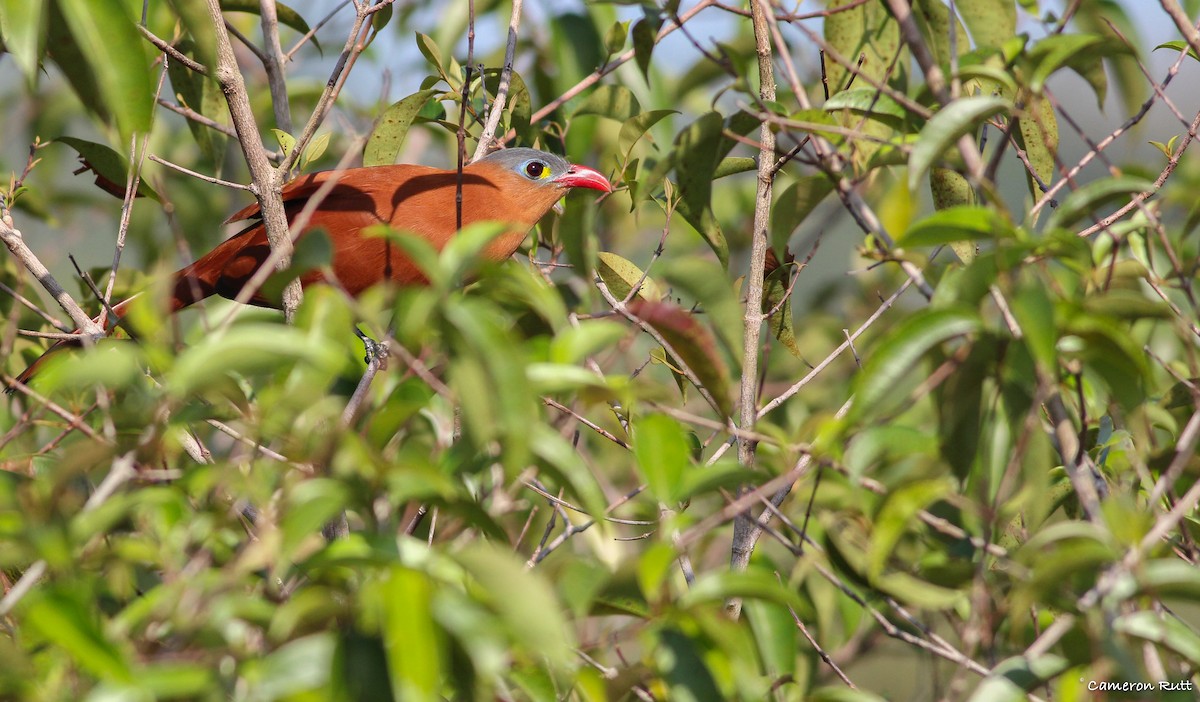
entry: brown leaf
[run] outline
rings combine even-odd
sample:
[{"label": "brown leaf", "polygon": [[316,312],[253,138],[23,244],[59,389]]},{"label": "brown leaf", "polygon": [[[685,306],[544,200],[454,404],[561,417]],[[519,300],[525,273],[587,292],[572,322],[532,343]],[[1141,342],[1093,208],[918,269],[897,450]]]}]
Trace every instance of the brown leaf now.
[{"label": "brown leaf", "polygon": [[728,368],[717,350],[716,341],[711,331],[686,310],[672,303],[635,299],[627,306],[630,312],[661,335],[672,348],[682,362],[693,371],[703,388],[708,391],[716,402],[721,412],[728,416],[733,412],[730,397]]}]

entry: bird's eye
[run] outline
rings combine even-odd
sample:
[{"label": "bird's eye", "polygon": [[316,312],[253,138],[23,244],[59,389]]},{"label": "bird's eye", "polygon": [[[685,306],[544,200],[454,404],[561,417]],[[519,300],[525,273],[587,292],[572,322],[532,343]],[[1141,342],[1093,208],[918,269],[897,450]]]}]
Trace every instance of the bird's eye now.
[{"label": "bird's eye", "polygon": [[544,175],[546,168],[545,164],[536,160],[532,160],[526,164],[524,169],[527,176],[535,179],[544,177]]}]

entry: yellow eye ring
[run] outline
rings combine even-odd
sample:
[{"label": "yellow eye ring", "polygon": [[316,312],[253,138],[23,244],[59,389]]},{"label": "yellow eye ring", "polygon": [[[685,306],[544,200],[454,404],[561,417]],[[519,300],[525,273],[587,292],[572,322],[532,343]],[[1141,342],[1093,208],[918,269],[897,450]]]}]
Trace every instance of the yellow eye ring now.
[{"label": "yellow eye ring", "polygon": [[542,162],[538,160],[532,160],[526,163],[523,170],[528,177],[535,179],[544,179],[550,177],[550,169]]}]

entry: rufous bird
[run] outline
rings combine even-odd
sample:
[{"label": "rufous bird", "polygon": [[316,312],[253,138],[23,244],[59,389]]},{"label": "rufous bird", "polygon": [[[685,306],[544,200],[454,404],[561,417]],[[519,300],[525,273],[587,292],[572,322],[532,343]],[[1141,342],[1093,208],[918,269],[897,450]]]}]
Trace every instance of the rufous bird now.
[{"label": "rufous bird", "polygon": [[[395,165],[354,168],[338,172],[320,172],[298,178],[283,188],[282,195],[289,223],[331,177],[337,182],[318,205],[300,236],[313,229],[325,230],[333,246],[331,270],[336,283],[355,297],[373,285],[389,280],[399,285],[418,285],[427,282],[421,272],[401,250],[386,238],[361,235],[364,229],[380,224],[421,236],[440,251],[458,230],[458,172],[415,165]],[[594,169],[572,164],[555,154],[528,148],[502,149],[462,168],[461,226],[496,220],[510,227],[486,246],[483,255],[500,262],[514,253],[532,227],[573,187],[612,192],[610,181]],[[173,293],[166,307],[171,314],[215,294],[233,300],[270,254],[270,249],[257,202],[233,214],[226,223],[249,220],[253,223],[193,263],[174,273]],[[49,354],[65,346],[79,345],[75,339],[58,340],[16,379],[26,384]],[[310,271],[299,278],[303,286],[328,281],[322,271]],[[256,291],[248,300],[250,304],[277,308],[278,304]],[[119,317],[124,312],[127,300],[112,307]]]}]

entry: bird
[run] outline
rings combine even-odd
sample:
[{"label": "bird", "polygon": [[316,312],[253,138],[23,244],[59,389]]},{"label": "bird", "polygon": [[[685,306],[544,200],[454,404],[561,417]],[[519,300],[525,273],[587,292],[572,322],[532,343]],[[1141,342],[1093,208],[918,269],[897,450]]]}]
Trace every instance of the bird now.
[{"label": "bird", "polygon": [[[335,182],[314,210],[300,237],[313,230],[324,230],[332,245],[332,260],[327,272],[315,269],[300,276],[302,286],[332,281],[354,296],[385,280],[402,286],[423,285],[428,281],[409,257],[387,237],[363,235],[365,231],[379,224],[418,235],[440,252],[459,229],[458,190],[461,181],[461,227],[492,220],[506,223],[509,227],[484,248],[485,257],[499,262],[513,255],[531,228],[573,188],[612,192],[613,188],[606,176],[589,167],[573,164],[558,155],[531,148],[517,147],[498,150],[462,168],[447,170],[412,164],[372,166],[313,173],[299,177],[282,188],[282,200],[290,224],[320,188],[331,180]],[[166,310],[171,314],[213,295],[235,299],[269,255],[270,248],[257,202],[231,215],[225,224],[246,221],[250,224],[194,262],[174,273]],[[55,342],[15,379],[27,385],[49,355],[65,347],[79,345],[79,339],[65,338]],[[278,307],[279,303],[256,290],[247,301],[255,306]],[[132,298],[112,306],[119,320]],[[4,390],[12,394],[12,384]]]}]

